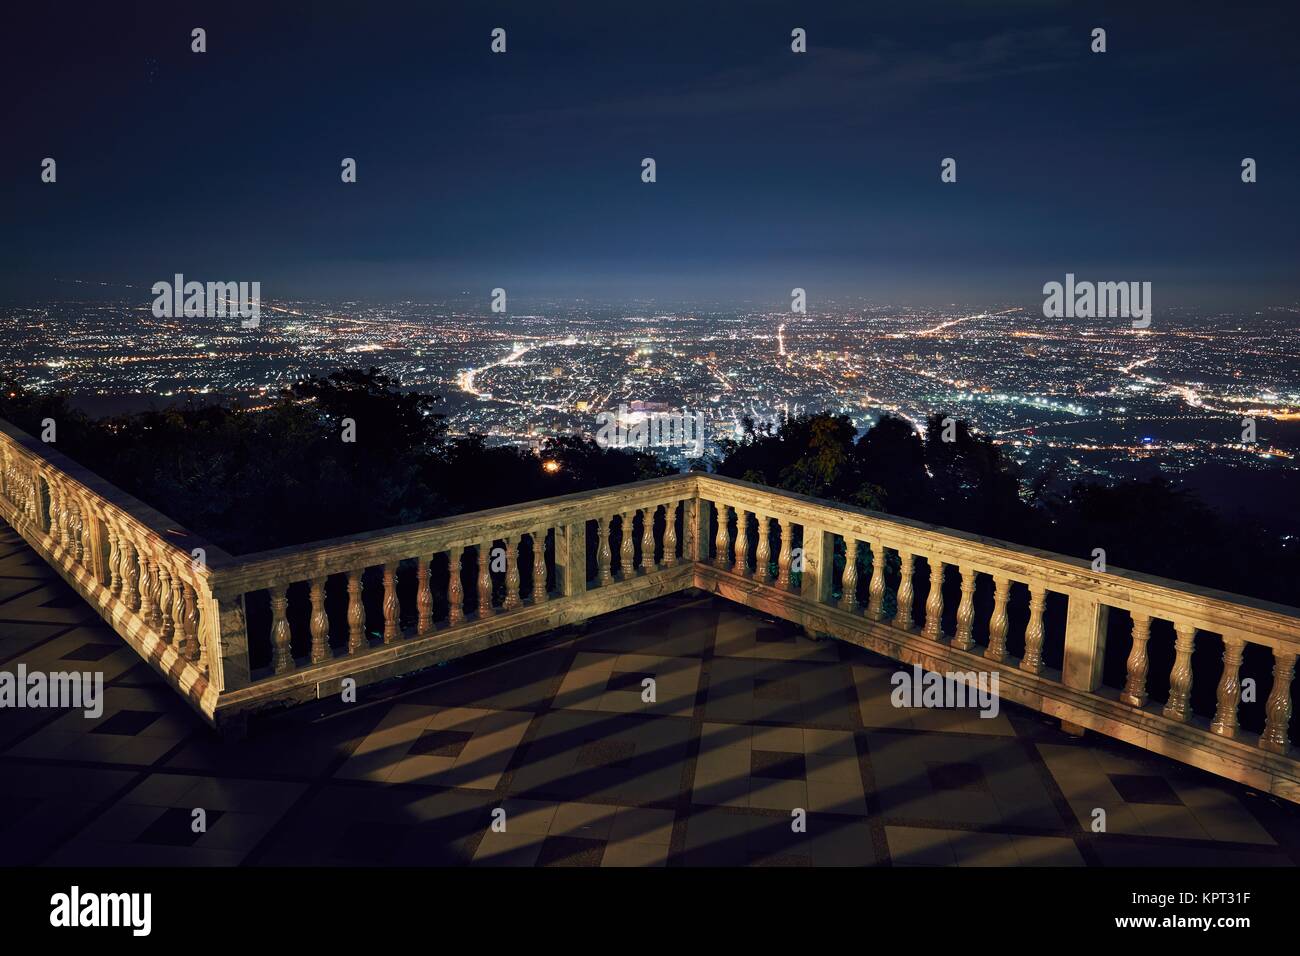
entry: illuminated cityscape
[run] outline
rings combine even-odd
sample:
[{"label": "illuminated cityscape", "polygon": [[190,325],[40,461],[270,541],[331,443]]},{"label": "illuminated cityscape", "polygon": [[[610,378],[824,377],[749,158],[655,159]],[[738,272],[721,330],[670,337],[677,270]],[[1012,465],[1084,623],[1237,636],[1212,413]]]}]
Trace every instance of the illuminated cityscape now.
[{"label": "illuminated cityscape", "polygon": [[[885,412],[904,417],[920,429],[935,412],[968,420],[1032,470],[1054,465],[1061,480],[1110,480],[1156,467],[1169,475],[1215,467],[1289,477],[1300,442],[1300,343],[1295,306],[1246,315],[1169,313],[1142,331],[1116,319],[1049,319],[1032,307],[921,309],[850,303],[826,305],[805,315],[758,309],[622,307],[534,303],[528,312],[497,315],[464,302],[383,304],[282,302],[265,305],[261,327],[247,331],[235,319],[157,319],[144,304],[74,302],[0,311],[6,370],[38,390],[69,390],[88,411],[99,414],[223,397],[256,407],[296,379],[348,366],[378,366],[410,387],[441,395],[451,434],[481,433],[493,441],[535,446],[550,435],[595,433],[598,413],[636,403],[704,412],[713,452],[718,440],[738,436],[744,418],[777,424],[787,414],[830,411],[847,415],[863,430]],[[1250,418],[1257,440],[1242,441]]]}]

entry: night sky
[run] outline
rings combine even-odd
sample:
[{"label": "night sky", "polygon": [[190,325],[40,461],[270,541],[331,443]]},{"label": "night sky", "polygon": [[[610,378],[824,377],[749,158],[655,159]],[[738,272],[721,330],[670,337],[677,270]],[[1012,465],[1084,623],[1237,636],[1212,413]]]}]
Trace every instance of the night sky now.
[{"label": "night sky", "polygon": [[[424,300],[506,286],[517,303],[533,297],[767,302],[787,309],[792,286],[808,287],[811,308],[836,296],[915,304],[1041,300],[1041,284],[1072,271],[1084,279],[1154,281],[1156,305],[1250,306],[1300,301],[1300,73],[1294,4],[990,0],[955,2],[531,3],[230,4],[8,4],[4,12],[5,143],[0,152],[0,301],[75,299],[88,290],[71,279],[144,286],[182,271],[189,279],[262,281],[263,296]],[[1239,165],[1247,155],[1259,161],[1259,183],[1243,185]],[[208,53],[190,53],[191,27],[207,28]],[[342,157],[357,158],[358,183],[339,182]],[[1108,53],[1090,53],[1090,30],[1108,29]],[[958,183],[940,183],[940,160],[957,158]],[[58,184],[40,183],[43,157],[58,160]],[[809,53],[790,52],[790,30],[807,29]],[[508,30],[508,53],[490,53],[490,31]],[[644,156],[658,161],[658,183],[640,182]]]}]

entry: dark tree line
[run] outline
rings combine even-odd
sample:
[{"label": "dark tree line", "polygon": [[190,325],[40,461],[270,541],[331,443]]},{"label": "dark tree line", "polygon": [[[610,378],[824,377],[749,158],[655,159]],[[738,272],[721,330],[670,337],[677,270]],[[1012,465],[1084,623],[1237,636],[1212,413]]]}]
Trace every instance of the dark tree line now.
[{"label": "dark tree line", "polygon": [[1061,492],[1051,490],[1051,473],[1028,477],[989,437],[972,432],[965,422],[957,422],[953,441],[943,442],[943,414],[932,415],[922,436],[907,421],[887,415],[859,438],[848,417],[822,414],[788,420],[779,431],[746,423],[742,438],[725,443],[718,473],[1091,560],[1094,547],[1105,549],[1107,564],[1295,605],[1297,580],[1300,576],[1300,553],[1268,529],[1220,514],[1164,478],[1122,481],[1112,485],[1081,481]]},{"label": "dark tree line", "polygon": [[[436,397],[406,390],[382,371],[353,369],[302,382],[284,391],[269,409],[250,411],[222,404],[144,412],[95,420],[73,409],[66,396],[37,394],[7,383],[0,392],[0,417],[37,436],[46,417],[57,421],[59,450],[197,533],[238,554],[667,475],[673,468],[647,452],[606,449],[576,435],[550,439],[539,454],[509,447],[488,447],[481,436],[450,437]],[[713,469],[720,474],[1081,557],[1104,547],[1109,564],[1293,604],[1300,557],[1268,530],[1226,518],[1164,480],[1124,481],[1110,487],[1086,482],[1053,493],[1047,474],[1029,479],[995,443],[958,421],[953,441],[943,441],[943,415],[932,416],[923,435],[902,419],[886,416],[860,437],[847,417],[822,414],[788,419],[779,430],[747,423],[740,439],[726,442]],[[343,441],[347,421],[354,423],[356,441]]]},{"label": "dark tree line", "polygon": [[[95,420],[74,409],[65,396],[35,394],[8,383],[0,393],[0,417],[37,436],[46,417],[57,422],[57,449],[202,536],[237,554],[300,543],[670,474],[673,470],[651,454],[601,449],[592,441],[569,436],[547,442],[542,455],[509,447],[488,447],[480,436],[450,438],[437,397],[403,390],[397,380],[372,369],[342,371],[287,388],[269,409],[250,411],[221,404],[143,412]],[[346,421],[353,423],[355,442],[343,441]]]}]

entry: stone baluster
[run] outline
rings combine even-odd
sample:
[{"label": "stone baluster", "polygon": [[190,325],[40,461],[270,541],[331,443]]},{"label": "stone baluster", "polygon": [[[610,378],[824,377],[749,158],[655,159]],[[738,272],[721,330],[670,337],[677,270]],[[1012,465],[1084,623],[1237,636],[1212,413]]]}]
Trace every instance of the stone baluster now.
[{"label": "stone baluster", "polygon": [[382,635],[382,641],[385,645],[397,642],[401,636],[399,622],[400,608],[396,584],[397,561],[384,563],[383,570],[383,600],[382,604],[384,624]]},{"label": "stone baluster", "polygon": [[491,569],[490,565],[491,561],[492,540],[479,544],[478,549],[477,606],[477,611],[479,619],[494,614],[493,601],[493,583],[490,575]]},{"label": "stone baluster", "polygon": [[325,595],[326,577],[319,577],[312,580],[310,586],[310,597],[311,609],[310,624],[311,642],[310,661],[314,664],[321,663],[330,659],[331,655],[329,644],[329,622],[325,607]]},{"label": "stone baluster", "polygon": [[362,579],[364,569],[348,570],[347,587],[348,600],[347,619],[349,628],[348,649],[349,654],[356,654],[368,649],[368,641],[365,631],[365,614],[362,596]]},{"label": "stone baluster", "polygon": [[63,534],[63,513],[61,503],[60,487],[57,482],[49,481],[47,485],[49,495],[50,535],[55,550],[62,550],[64,541]]},{"label": "stone baluster", "polygon": [[291,647],[291,634],[286,614],[287,608],[287,591],[281,587],[271,588],[270,601],[272,618],[271,629],[271,636],[273,648],[273,670],[276,675],[293,670],[294,664]]},{"label": "stone baluster", "polygon": [[71,503],[66,486],[60,483],[59,488],[60,518],[60,543],[65,554],[70,553],[72,549],[73,539],[72,532]]},{"label": "stone baluster", "polygon": [[121,551],[122,584],[121,599],[126,606],[132,610],[138,609],[140,601],[138,558],[134,542],[124,533],[119,539]]},{"label": "stone baluster", "polygon": [[977,572],[970,568],[961,568],[961,594],[956,614],[956,630],[950,646],[955,649],[969,652],[975,645],[973,634],[974,606]]},{"label": "stone baluster", "polygon": [[1030,599],[1029,616],[1025,633],[1025,652],[1018,669],[1038,675],[1043,672],[1042,650],[1045,633],[1043,620],[1046,596],[1046,590],[1041,584],[1028,583]]},{"label": "stone baluster", "polygon": [[462,563],[463,547],[455,547],[449,550],[449,563],[447,593],[449,607],[448,616],[448,626],[454,626],[464,621],[464,597],[462,579]]},{"label": "stone baluster", "polygon": [[196,663],[206,674],[208,666],[207,648],[200,635],[197,593],[191,585],[184,583],[183,587],[184,609],[182,620],[182,630],[184,637],[185,655],[187,659]]},{"label": "stone baluster", "polygon": [[845,537],[845,564],[842,579],[841,595],[838,605],[840,609],[853,612],[857,609],[858,564],[858,540],[852,537]]},{"label": "stone baluster", "polygon": [[663,558],[665,566],[675,566],[678,560],[677,551],[678,541],[677,524],[678,502],[674,502],[665,507],[665,526],[663,542]]},{"label": "stone baluster", "polygon": [[70,554],[76,562],[83,563],[85,558],[84,535],[84,525],[81,513],[81,504],[75,494],[68,494],[69,504]]},{"label": "stone baluster", "polygon": [[161,562],[150,552],[149,557],[149,573],[150,593],[152,601],[151,616],[151,623],[156,632],[161,633],[163,623],[162,619],[161,580]]},{"label": "stone baluster", "polygon": [[1170,676],[1169,696],[1163,711],[1164,716],[1170,719],[1182,722],[1187,720],[1189,715],[1189,701],[1193,678],[1191,664],[1196,629],[1192,626],[1175,622],[1175,659]]},{"label": "stone baluster", "polygon": [[612,577],[611,571],[612,553],[610,546],[608,520],[604,517],[599,517],[597,521],[598,544],[596,553],[598,582],[601,587],[610,584]]},{"label": "stone baluster", "polygon": [[171,573],[171,591],[169,615],[172,629],[172,638],[181,656],[187,656],[189,649],[186,644],[188,639],[184,627],[184,620],[186,612],[184,594],[186,586],[180,570],[173,566]]},{"label": "stone baluster", "polygon": [[634,539],[633,512],[627,511],[620,514],[620,521],[621,537],[619,553],[619,578],[628,579],[634,572],[635,538]]},{"label": "stone baluster", "polygon": [[1144,706],[1148,698],[1146,687],[1148,670],[1148,644],[1150,633],[1151,615],[1138,612],[1130,612],[1132,620],[1132,642],[1126,665],[1127,673],[1126,681],[1120,696],[1121,702],[1130,706],[1140,708]]},{"label": "stone baluster", "polygon": [[546,543],[548,529],[539,529],[532,532],[533,556],[531,601],[534,605],[548,600],[547,585]]},{"label": "stone baluster", "polygon": [[868,598],[867,615],[871,620],[879,621],[883,619],[884,613],[883,603],[885,588],[884,572],[885,568],[885,553],[883,545],[879,540],[870,540],[870,546],[872,561],[872,570],[868,588]]},{"label": "stone baluster", "polygon": [[641,545],[641,569],[647,572],[654,570],[658,567],[655,556],[654,524],[658,511],[657,507],[641,509],[642,528]]},{"label": "stone baluster", "polygon": [[791,584],[791,569],[793,545],[793,526],[791,522],[777,519],[777,524],[781,539],[781,544],[778,556],[776,586],[783,588],[789,588]]},{"label": "stone baluster", "polygon": [[139,559],[140,571],[139,587],[140,595],[140,604],[139,611],[140,617],[149,625],[153,627],[156,604],[156,597],[154,573],[154,563],[147,551],[137,546],[137,554]]},{"label": "stone baluster", "polygon": [[520,576],[518,566],[518,543],[514,537],[507,536],[504,540],[506,564],[505,577],[505,584],[506,590],[502,610],[513,610],[519,608],[522,604],[520,593]]},{"label": "stone baluster", "polygon": [[[754,570],[751,572],[751,556],[757,549],[758,538],[761,533],[761,520],[757,512],[746,510],[739,512],[740,520],[738,526],[743,544],[743,557],[740,557],[738,571],[746,576],[750,576],[757,571],[757,561],[754,557]],[[752,527],[750,521],[751,515],[753,519]]]},{"label": "stone baluster", "polygon": [[896,595],[897,611],[892,623],[894,627],[907,631],[911,631],[913,624],[913,610],[912,606],[914,595],[913,577],[914,569],[914,556],[909,552],[899,549],[899,554],[901,566],[900,581]]},{"label": "stone baluster", "polygon": [[171,571],[163,561],[158,564],[159,589],[160,636],[167,643],[171,644],[176,634],[175,624],[172,618],[173,597]]},{"label": "stone baluster", "polygon": [[925,621],[922,634],[927,640],[938,641],[943,640],[942,622],[944,603],[943,587],[945,566],[943,562],[932,555],[927,555],[926,559],[929,570],[929,588],[925,605]]},{"label": "stone baluster", "polygon": [[717,530],[715,538],[715,555],[714,562],[717,567],[724,569],[731,568],[729,516],[731,507],[723,503],[715,502],[714,506],[717,519]]},{"label": "stone baluster", "polygon": [[1010,580],[1004,577],[993,575],[995,589],[994,604],[989,623],[989,642],[984,654],[986,659],[996,662],[1004,661],[1006,654],[1006,640],[1008,627],[1007,606],[1009,596]]},{"label": "stone baluster", "polygon": [[58,482],[50,481],[48,485],[50,500],[51,534],[55,547],[59,550],[65,550],[67,542],[66,533],[66,505],[64,504],[61,486]]},{"label": "stone baluster", "polygon": [[1245,646],[1243,639],[1224,635],[1223,670],[1216,691],[1217,709],[1210,727],[1211,731],[1217,735],[1230,738],[1236,736],[1238,723],[1238,706],[1240,694],[1239,673]]},{"label": "stone baluster", "polygon": [[113,524],[109,523],[106,525],[109,542],[109,572],[110,578],[109,587],[111,596],[120,598],[122,589],[121,564],[121,548],[118,533]]},{"label": "stone baluster", "polygon": [[755,576],[758,581],[765,583],[769,581],[771,576],[770,571],[771,556],[770,543],[771,526],[773,519],[768,515],[756,514],[758,538],[755,551]]},{"label": "stone baluster", "polygon": [[416,594],[417,616],[417,637],[425,637],[433,633],[433,598],[430,586],[430,561],[428,557],[422,555],[417,558],[417,579]]},{"label": "stone baluster", "polygon": [[1292,713],[1291,690],[1297,656],[1296,651],[1274,648],[1273,685],[1266,703],[1266,722],[1264,731],[1259,741],[1259,747],[1273,753],[1288,754],[1290,749],[1288,729]]}]

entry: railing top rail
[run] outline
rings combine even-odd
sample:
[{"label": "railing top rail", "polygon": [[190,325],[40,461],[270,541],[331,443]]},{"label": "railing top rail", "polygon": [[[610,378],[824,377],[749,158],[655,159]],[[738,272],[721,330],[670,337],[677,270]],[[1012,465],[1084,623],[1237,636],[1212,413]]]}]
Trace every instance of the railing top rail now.
[{"label": "railing top rail", "polygon": [[847,531],[863,539],[883,536],[890,547],[899,543],[912,545],[917,553],[933,552],[936,557],[987,571],[997,570],[1017,579],[1043,583],[1052,590],[1089,595],[1111,606],[1148,611],[1159,617],[1193,623],[1202,629],[1222,633],[1243,633],[1290,645],[1300,644],[1300,609],[1241,595],[1111,566],[1104,572],[1094,571],[1088,560],[1021,545],[727,477],[697,474],[700,492],[705,497],[722,496],[755,506],[755,510],[788,516],[836,531]]},{"label": "railing top rail", "polygon": [[395,558],[435,553],[450,547],[479,543],[488,534],[494,538],[562,525],[574,520],[633,509],[676,497],[694,497],[695,475],[679,474],[457,515],[277,549],[232,558],[215,568],[213,587],[219,594],[235,593],[378,564]]},{"label": "railing top rail", "polygon": [[230,557],[227,552],[186,529],[169,517],[115,486],[62,453],[28,434],[7,421],[0,419],[0,439],[18,447],[29,456],[39,460],[66,479],[74,482],[96,499],[99,507],[138,526],[152,543],[183,552],[185,561],[189,563],[193,549],[202,548],[209,563],[229,561]]}]

